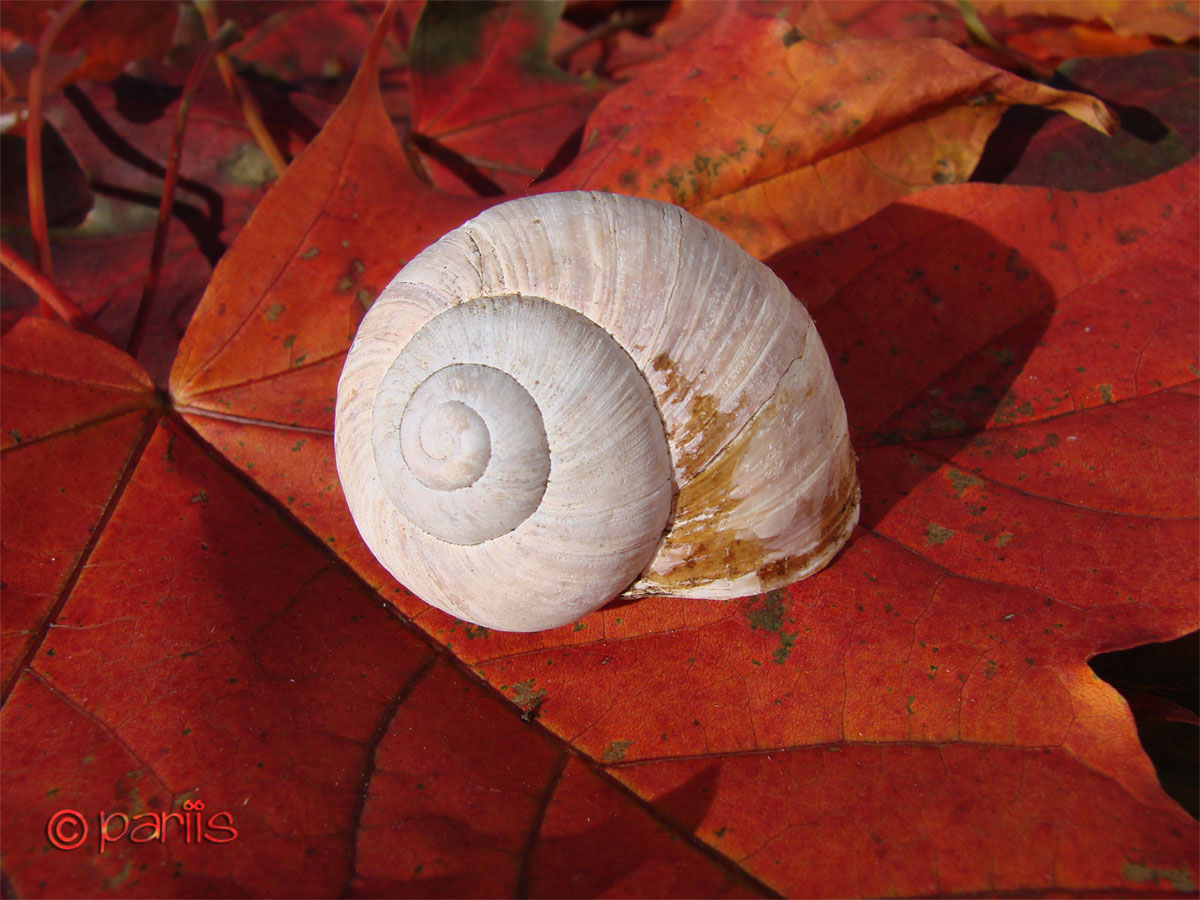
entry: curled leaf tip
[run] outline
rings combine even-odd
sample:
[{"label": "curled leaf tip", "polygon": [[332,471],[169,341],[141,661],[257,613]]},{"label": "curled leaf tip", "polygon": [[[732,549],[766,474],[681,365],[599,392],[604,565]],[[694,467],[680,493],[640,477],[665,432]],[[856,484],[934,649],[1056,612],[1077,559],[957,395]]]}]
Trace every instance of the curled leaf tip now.
[{"label": "curled leaf tip", "polygon": [[1062,100],[1053,106],[1096,130],[1112,137],[1120,128],[1120,118],[1099,98],[1086,94],[1071,92],[1063,92]]},{"label": "curled leaf tip", "polygon": [[1093,97],[1092,102],[1093,111],[1097,120],[1097,124],[1093,126],[1110,136],[1116,133],[1120,128],[1120,120],[1103,102]]}]

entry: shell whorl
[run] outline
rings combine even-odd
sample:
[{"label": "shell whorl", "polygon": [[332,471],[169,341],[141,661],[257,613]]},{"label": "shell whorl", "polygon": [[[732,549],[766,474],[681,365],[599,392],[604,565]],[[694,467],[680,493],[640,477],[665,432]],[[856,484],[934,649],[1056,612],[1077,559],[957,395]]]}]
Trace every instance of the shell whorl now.
[{"label": "shell whorl", "polygon": [[354,519],[368,547],[392,574],[423,599],[460,618],[502,630],[531,631],[569,623],[620,594],[725,598],[771,589],[817,571],[837,552],[858,518],[858,490],[842,401],[812,319],[774,274],[714,229],[669,204],[602,193],[572,192],[523,198],[494,207],[429,246],[399,273],[367,313],[348,356],[338,388],[335,443],[339,475]]}]

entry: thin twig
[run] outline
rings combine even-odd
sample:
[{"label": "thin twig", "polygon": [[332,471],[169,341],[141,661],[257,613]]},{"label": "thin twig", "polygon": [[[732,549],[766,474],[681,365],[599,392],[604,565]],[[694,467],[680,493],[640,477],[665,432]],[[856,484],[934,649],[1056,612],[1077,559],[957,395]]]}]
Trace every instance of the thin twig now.
[{"label": "thin twig", "polygon": [[[229,55],[223,50],[216,55],[217,67],[223,82],[236,103],[240,105],[247,125],[258,144],[278,174],[282,174],[287,167],[288,161],[272,137],[262,118],[261,110],[250,91],[241,88]],[[208,39],[213,40],[219,32],[217,13],[213,0],[194,0],[194,4],[201,16]]]},{"label": "thin twig", "polygon": [[47,276],[19,255],[4,242],[0,240],[0,263],[35,292],[41,301],[65,322],[74,328],[100,338],[112,344],[111,337],[101,328],[81,309]]},{"label": "thin twig", "polygon": [[574,54],[587,44],[603,40],[615,33],[652,21],[660,15],[659,9],[646,8],[639,10],[628,10],[616,12],[608,19],[596,25],[576,38],[554,54],[550,61],[556,66],[565,68]]},{"label": "thin twig", "polygon": [[[26,142],[26,165],[29,219],[39,268],[48,277],[52,276],[52,265],[44,196],[41,138],[43,121],[42,106],[45,73],[50,51],[61,30],[87,0],[72,0],[63,6],[45,28],[38,41],[35,63],[30,74],[27,103]],[[40,308],[43,315],[49,315],[49,309],[44,304]]]},{"label": "thin twig", "polygon": [[136,359],[144,338],[148,322],[151,303],[158,284],[181,163],[183,141],[187,122],[194,96],[205,70],[217,52],[237,39],[239,33],[234,23],[228,23],[201,51],[190,70],[184,85],[171,143],[155,230],[149,269],[126,351]]},{"label": "thin twig", "polygon": [[21,92],[13,79],[5,67],[0,66],[0,97],[10,98],[19,96]]}]

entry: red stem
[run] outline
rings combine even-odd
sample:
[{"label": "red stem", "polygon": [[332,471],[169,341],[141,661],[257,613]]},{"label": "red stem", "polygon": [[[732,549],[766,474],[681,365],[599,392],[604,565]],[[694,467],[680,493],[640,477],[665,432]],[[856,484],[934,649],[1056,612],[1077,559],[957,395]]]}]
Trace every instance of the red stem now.
[{"label": "red stem", "polygon": [[235,27],[223,30],[203,47],[190,70],[184,85],[169,153],[156,225],[149,268],[126,351],[136,359],[145,336],[152,300],[158,285],[181,163],[183,141],[191,106],[204,71],[218,51],[224,49],[237,33]]},{"label": "red stem", "polygon": [[35,292],[44,304],[68,324],[77,329],[86,332],[111,343],[111,338],[56,285],[44,274],[20,256],[6,244],[0,241],[0,263]]},{"label": "red stem", "polygon": [[[43,120],[42,105],[45,71],[50,51],[61,30],[87,0],[72,0],[63,6],[42,32],[38,42],[35,64],[30,74],[27,105],[26,144],[26,161],[28,204],[31,232],[35,244],[39,268],[48,277],[52,276],[51,256],[45,208],[41,146],[41,136]],[[48,314],[48,308],[42,306],[43,315]]]}]

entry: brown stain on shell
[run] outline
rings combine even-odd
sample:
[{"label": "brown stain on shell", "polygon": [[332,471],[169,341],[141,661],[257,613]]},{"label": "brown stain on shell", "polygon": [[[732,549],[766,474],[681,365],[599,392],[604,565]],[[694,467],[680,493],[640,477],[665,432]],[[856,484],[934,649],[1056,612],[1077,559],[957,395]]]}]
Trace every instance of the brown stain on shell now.
[{"label": "brown stain on shell", "polygon": [[804,554],[771,557],[771,552],[763,541],[738,535],[737,530],[720,526],[745,498],[735,496],[735,473],[754,436],[753,428],[727,448],[710,466],[682,487],[676,498],[674,526],[667,536],[667,553],[671,547],[687,547],[688,556],[664,573],[643,573],[640,587],[630,596],[667,595],[718,580],[735,580],[753,572],[760,581],[759,590],[771,590],[812,574],[828,562],[829,547],[840,544],[858,513],[860,494],[854,451],[847,443],[836,478],[836,486],[825,494],[819,514],[819,542]]},{"label": "brown stain on shell", "polygon": [[662,375],[665,385],[659,401],[662,407],[687,398],[687,420],[668,434],[672,447],[678,449],[678,455],[674,461],[682,477],[688,480],[696,475],[709,460],[720,451],[732,434],[740,412],[740,407],[729,412],[720,412],[718,399],[715,395],[694,392],[694,382],[683,375],[665,350],[651,360],[651,367]]},{"label": "brown stain on shell", "polygon": [[858,511],[861,491],[856,474],[855,456],[852,449],[849,454],[850,465],[843,473],[836,489],[827,493],[820,515],[821,541],[809,552],[800,555],[783,557],[759,567],[756,573],[762,583],[761,590],[769,590],[783,586],[819,570],[824,564],[817,568],[812,568],[814,562],[828,553],[830,546],[841,542]]},{"label": "brown stain on shell", "polygon": [[733,476],[745,451],[744,445],[730,448],[712,465],[682,487],[676,498],[675,525],[668,537],[669,545],[689,547],[689,556],[666,573],[650,575],[647,579],[662,593],[710,581],[734,577],[755,569],[763,557],[764,549],[760,541],[739,539],[735,535],[716,526],[743,501],[733,494],[735,484]]}]

